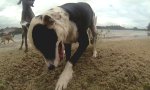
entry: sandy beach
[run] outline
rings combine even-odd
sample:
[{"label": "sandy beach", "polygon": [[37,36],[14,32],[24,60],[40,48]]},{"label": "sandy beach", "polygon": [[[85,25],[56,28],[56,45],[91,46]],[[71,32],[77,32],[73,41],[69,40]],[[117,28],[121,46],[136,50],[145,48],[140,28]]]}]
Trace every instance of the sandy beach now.
[{"label": "sandy beach", "polygon": [[[73,69],[74,69],[74,75],[66,90],[150,90],[150,38],[146,37],[144,38],[119,39],[106,39],[101,40],[97,43],[98,49],[97,47],[98,53],[98,57],[96,58],[91,57],[92,55],[92,48],[93,47],[89,46],[86,51],[82,56],[79,61]],[[65,64],[65,59],[62,63],[58,68],[53,71],[48,71],[42,57],[35,51],[31,49],[30,48],[28,53],[24,53],[24,51],[18,49],[20,45],[20,41],[16,41],[15,43],[12,42],[8,44],[4,45],[0,45],[0,90],[54,90],[57,81],[63,69]]]}]

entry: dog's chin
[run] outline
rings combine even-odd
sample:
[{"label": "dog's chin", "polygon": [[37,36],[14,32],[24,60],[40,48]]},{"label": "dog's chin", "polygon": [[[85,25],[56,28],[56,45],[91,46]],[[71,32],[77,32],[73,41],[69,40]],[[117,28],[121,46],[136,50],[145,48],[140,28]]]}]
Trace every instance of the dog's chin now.
[{"label": "dog's chin", "polygon": [[55,68],[55,66],[50,64],[48,67],[48,70],[54,70]]}]

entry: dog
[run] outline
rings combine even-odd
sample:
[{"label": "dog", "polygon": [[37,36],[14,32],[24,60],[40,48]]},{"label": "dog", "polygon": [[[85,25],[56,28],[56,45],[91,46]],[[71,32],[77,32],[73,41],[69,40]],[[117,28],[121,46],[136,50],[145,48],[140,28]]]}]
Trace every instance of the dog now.
[{"label": "dog", "polygon": [[[57,67],[64,56],[64,51],[65,49],[66,59],[66,63],[65,67],[58,80],[56,85],[55,90],[61,90],[67,88],[67,86],[72,77],[73,73],[73,67],[77,62],[89,44],[89,40],[87,32],[89,28],[92,34],[93,56],[95,57],[97,56],[96,45],[97,34],[96,25],[96,18],[94,13],[90,5],[86,3],[81,2],[79,3],[67,3],[63,5],[48,10],[42,14],[35,17],[32,20],[29,27],[28,37],[31,44],[37,51],[42,54],[49,69],[51,70]],[[77,42],[80,44],[79,45],[75,53],[74,53],[71,58],[71,48],[72,44]]]},{"label": "dog", "polygon": [[9,44],[9,42],[10,40],[14,42],[16,41],[13,40],[14,36],[11,32],[9,33],[4,33],[1,37],[1,43],[0,44],[4,43],[4,45],[6,40],[7,40]]},{"label": "dog", "polygon": [[35,15],[34,14],[31,7],[34,7],[34,1],[36,0],[19,0],[18,4],[17,2],[18,5],[22,3],[22,11],[21,22],[20,23],[22,27],[23,32],[22,33],[22,38],[21,45],[19,49],[20,50],[22,50],[22,48],[25,40],[25,52],[28,52],[28,48],[27,35],[28,29],[30,22]]}]

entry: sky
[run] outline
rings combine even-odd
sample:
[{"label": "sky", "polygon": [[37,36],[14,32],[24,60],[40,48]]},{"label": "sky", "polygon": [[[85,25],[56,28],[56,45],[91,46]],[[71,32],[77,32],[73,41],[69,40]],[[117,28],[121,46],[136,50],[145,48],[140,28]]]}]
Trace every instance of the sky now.
[{"label": "sky", "polygon": [[[35,0],[34,7],[32,7],[32,9],[36,16],[37,15],[38,15],[53,7],[61,5],[65,3],[72,2],[86,2],[90,4],[95,13],[98,18],[97,21],[97,25],[119,25],[130,28],[135,27],[142,28],[146,28],[150,22],[150,0]],[[20,0],[1,0],[0,7],[0,28],[9,27],[21,27],[20,23],[21,17],[22,7],[21,5],[17,5],[17,2]]]}]

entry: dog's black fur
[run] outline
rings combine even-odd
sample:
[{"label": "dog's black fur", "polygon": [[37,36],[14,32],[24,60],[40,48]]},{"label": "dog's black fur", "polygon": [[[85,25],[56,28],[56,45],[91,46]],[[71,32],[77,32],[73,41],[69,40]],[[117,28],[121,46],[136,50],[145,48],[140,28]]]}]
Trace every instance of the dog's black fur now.
[{"label": "dog's black fur", "polygon": [[78,32],[82,32],[81,33],[86,31],[88,27],[89,28],[93,23],[93,17],[94,13],[91,7],[86,3],[68,3],[66,4],[65,4],[61,6],[60,7],[64,9],[68,14],[69,12],[69,19],[75,23],[78,29]]},{"label": "dog's black fur", "polygon": [[53,29],[49,29],[43,25],[40,24],[36,25],[33,29],[33,33],[35,34],[32,34],[33,39],[34,43],[34,44],[39,51],[43,54],[46,59],[50,60],[54,60],[55,56],[55,53],[56,43],[58,39],[58,38],[55,31]]}]

